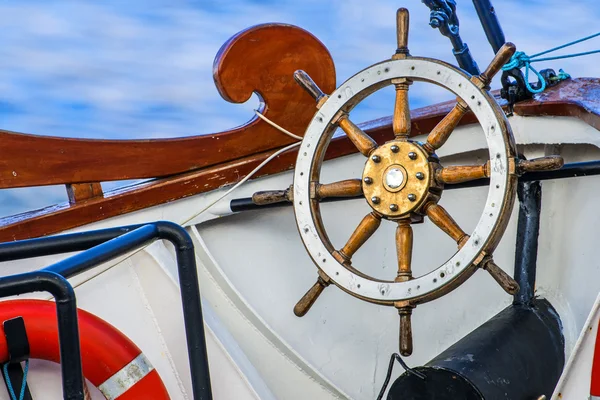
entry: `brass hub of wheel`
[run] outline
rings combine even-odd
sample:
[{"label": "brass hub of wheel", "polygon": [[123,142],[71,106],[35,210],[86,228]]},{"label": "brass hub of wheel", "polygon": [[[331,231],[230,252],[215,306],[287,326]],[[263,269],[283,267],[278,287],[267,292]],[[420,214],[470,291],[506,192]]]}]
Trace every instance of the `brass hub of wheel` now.
[{"label": "brass hub of wheel", "polygon": [[418,143],[405,140],[392,140],[374,150],[369,156],[363,172],[363,192],[369,205],[378,213],[388,219],[395,219],[404,218],[409,214],[418,210],[423,204],[427,198],[432,181],[432,168],[428,159],[428,155]]},{"label": "brass hub of wheel", "polygon": [[[293,309],[296,315],[303,316],[327,286],[333,284],[360,299],[396,307],[400,316],[399,347],[402,356],[409,356],[413,351],[411,315],[415,306],[447,294],[471,276],[477,267],[487,270],[508,294],[515,294],[519,289],[519,284],[493,262],[492,254],[507,225],[516,193],[517,175],[533,165],[519,160],[515,166],[515,143],[504,113],[487,90],[491,80],[511,58],[517,48],[511,43],[504,44],[484,72],[472,77],[450,65],[434,60],[411,56],[408,50],[408,10],[399,8],[397,15],[397,50],[390,60],[373,65],[352,77],[328,97],[304,71],[296,71],[294,78],[314,97],[319,110],[306,130],[298,155],[294,177],[293,201],[297,225],[304,244],[320,271],[317,281]],[[429,133],[424,144],[409,140],[412,125],[409,104],[409,89],[412,80],[435,83],[457,95],[457,102],[449,112]],[[468,111],[472,112],[482,126],[489,149],[490,160],[481,165],[441,166],[435,154],[448,140],[462,118]],[[353,265],[352,258],[380,227],[383,218],[397,223],[395,238],[398,267],[394,281],[383,281],[366,275]],[[372,209],[360,222],[344,245],[339,250],[329,241],[323,225],[318,201],[328,197],[357,196],[362,192]],[[489,177],[490,188],[482,216],[470,236],[438,202],[445,186],[457,184]],[[367,96],[387,85],[394,85],[396,94],[392,119],[393,140],[381,146],[349,118],[351,110]],[[422,222],[424,215],[457,244],[458,251],[440,266],[425,275],[414,277],[412,272],[413,246],[413,223]],[[361,181],[354,179],[325,184],[318,181],[323,158],[337,124],[361,154],[367,157]],[[540,169],[560,168],[563,159],[536,163]]]}]

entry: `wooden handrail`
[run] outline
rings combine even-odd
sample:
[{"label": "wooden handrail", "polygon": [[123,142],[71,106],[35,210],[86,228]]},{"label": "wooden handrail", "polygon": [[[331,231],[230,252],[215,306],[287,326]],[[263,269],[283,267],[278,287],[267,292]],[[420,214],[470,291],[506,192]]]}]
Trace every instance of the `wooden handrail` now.
[{"label": "wooden handrail", "polygon": [[[163,177],[208,167],[283,146],[294,141],[254,115],[251,120],[243,126],[221,133],[172,139],[112,140],[77,139],[23,134],[0,130],[0,188],[9,188]],[[264,103],[262,112],[271,120],[291,131],[301,135],[314,114],[314,101],[295,82],[292,75],[297,68],[305,69],[326,92],[334,91],[336,82],[334,64],[326,47],[311,34],[295,26],[278,24],[266,24],[253,27],[239,33],[224,44],[217,55],[214,65],[214,79],[222,98],[234,103],[244,103],[256,92]]]},{"label": "wooden handrail", "polygon": [[[165,140],[85,140],[27,135],[0,131],[0,188],[62,184],[70,184],[69,203],[0,219],[0,242],[48,235],[108,218],[213,190],[240,180],[275,150],[289,144],[291,139],[255,117],[244,126],[217,134]],[[221,95],[228,101],[239,103],[247,101],[255,91],[265,103],[263,113],[280,125],[297,134],[302,134],[314,113],[314,100],[294,82],[293,72],[300,68],[307,71],[323,90],[330,94],[335,88],[335,70],[327,49],[313,36],[299,28],[288,25],[268,24],[251,28],[236,35],[223,46],[215,59],[214,78]],[[531,100],[515,105],[515,113],[521,115],[565,115],[579,118],[600,130],[600,79],[576,79],[564,82]],[[452,108],[455,102],[451,101],[411,111],[411,136],[428,133]],[[393,138],[391,116],[359,125],[379,144]],[[288,151],[264,167],[255,178],[293,169],[297,151]],[[160,177],[129,189],[103,194],[98,181]],[[346,136],[334,138],[326,153],[326,159],[344,156],[358,151]],[[477,121],[472,113],[467,113],[459,123],[464,125]]]}]

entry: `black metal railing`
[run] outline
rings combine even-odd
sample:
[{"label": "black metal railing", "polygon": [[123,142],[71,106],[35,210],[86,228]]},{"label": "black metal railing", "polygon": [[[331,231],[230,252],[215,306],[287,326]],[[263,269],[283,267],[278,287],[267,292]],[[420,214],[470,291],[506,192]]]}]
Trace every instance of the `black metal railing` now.
[{"label": "black metal railing", "polygon": [[84,400],[83,381],[75,294],[67,279],[148,244],[158,239],[168,240],[174,245],[176,254],[192,384],[193,398],[197,400],[207,400],[212,399],[200,295],[193,243],[191,238],[185,229],[171,222],[160,221],[153,223],[63,235],[5,243],[0,243],[0,262],[78,251],[82,252],[37,271],[0,278],[0,298],[18,294],[39,291],[48,291],[55,297],[57,306],[63,390],[64,398],[70,400]]}]

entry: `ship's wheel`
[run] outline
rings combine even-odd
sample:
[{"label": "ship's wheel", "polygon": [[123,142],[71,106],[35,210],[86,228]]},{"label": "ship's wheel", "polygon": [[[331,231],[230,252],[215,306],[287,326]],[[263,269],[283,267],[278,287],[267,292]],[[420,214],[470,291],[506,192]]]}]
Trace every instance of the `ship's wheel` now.
[{"label": "ship's wheel", "polygon": [[[316,100],[318,110],[307,128],[296,162],[293,190],[293,198],[296,220],[302,241],[318,269],[319,279],[294,308],[296,315],[301,316],[307,312],[323,289],[332,283],[351,295],[370,302],[397,307],[400,317],[400,351],[404,356],[412,353],[411,313],[417,305],[437,298],[453,290],[473,274],[478,267],[488,270],[507,292],[516,293],[518,284],[492,261],[492,254],[506,227],[514,202],[518,175],[528,169],[553,169],[562,166],[561,158],[546,158],[533,162],[518,159],[511,130],[504,113],[488,90],[490,81],[515,52],[515,46],[509,42],[502,47],[483,74],[474,76],[438,60],[411,56],[408,50],[408,11],[400,8],[397,15],[398,50],[390,59],[366,68],[345,82],[329,96],[323,93],[304,71],[296,71],[295,78]],[[411,123],[408,96],[410,86],[416,80],[438,85],[457,95],[457,104],[429,134],[425,143],[410,140]],[[483,165],[443,167],[435,153],[447,140],[463,116],[469,111],[474,113],[482,128],[488,145],[490,160]],[[398,272],[394,280],[385,281],[360,273],[360,265],[352,265],[352,257],[380,226],[382,219],[397,224],[396,237]],[[426,275],[414,277],[411,270],[413,239],[412,223],[422,220],[426,217],[457,242],[458,250],[450,259]],[[336,249],[328,239],[320,213],[320,200],[325,197],[362,194],[372,209],[363,219],[342,248]],[[394,139],[379,145],[350,120],[349,113],[364,98],[382,88],[394,84],[396,95],[393,120]],[[489,178],[489,193],[481,216],[473,232],[467,234],[438,202],[445,186],[481,178]],[[362,178],[323,185],[319,181],[324,154],[334,132],[339,126],[366,159]]]}]

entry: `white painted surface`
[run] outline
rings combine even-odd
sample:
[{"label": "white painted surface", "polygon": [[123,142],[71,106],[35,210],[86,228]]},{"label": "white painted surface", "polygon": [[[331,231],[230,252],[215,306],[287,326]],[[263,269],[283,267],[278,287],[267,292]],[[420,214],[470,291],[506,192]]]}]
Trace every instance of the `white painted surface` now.
[{"label": "white painted surface", "polygon": [[[194,215],[223,191],[217,191],[78,228],[84,230],[164,219],[182,223],[193,217],[191,232],[196,243],[207,328],[207,338],[215,399],[327,399],[334,398],[373,399],[381,386],[390,354],[397,349],[398,320],[396,310],[362,302],[332,287],[326,290],[306,317],[298,318],[292,314],[293,305],[316,280],[316,270],[300,241],[291,208],[273,209],[217,218],[212,214]],[[94,272],[73,279],[80,306],[109,321],[138,344],[161,375],[174,399],[186,399],[190,384],[175,266],[169,244],[158,243],[124,261],[109,263]],[[538,293],[548,298],[561,314],[569,356],[600,289],[600,262],[597,258],[597,229],[600,219],[595,202],[600,176],[543,182],[542,228],[538,261]],[[407,361],[411,366],[425,362],[505,307],[511,300],[484,271],[479,271],[467,283],[441,299],[418,307],[413,314],[415,352]],[[535,143],[590,143],[595,146],[561,147],[566,160],[600,159],[600,134],[580,121],[564,117],[525,118],[513,117],[511,121],[518,143],[532,144],[525,149],[528,156],[543,156],[543,147]],[[422,275],[449,258],[455,252],[455,244],[429,222],[415,226],[414,274]],[[355,257],[366,272],[386,279],[395,276],[396,265],[392,224],[385,224]],[[447,164],[481,163],[487,158],[482,131],[476,125],[459,128],[440,152]],[[324,220],[332,242],[339,248],[369,209],[364,201],[355,200],[323,205]],[[487,193],[487,188],[446,191],[441,202],[467,232],[477,224]],[[50,363],[36,362],[32,364],[30,379],[34,393],[46,399],[60,398],[57,368]],[[361,176],[363,156],[355,155],[326,162],[321,181],[329,182]],[[511,274],[513,266],[516,217],[515,212],[496,254],[496,262]],[[291,184],[291,172],[250,182],[231,197],[245,197],[258,190],[281,189]],[[36,269],[61,256],[3,264],[2,275]]]},{"label": "white painted surface", "polygon": [[[108,269],[100,267],[106,271],[76,288],[78,306],[104,319],[116,327],[138,345],[158,372],[172,399],[187,399],[191,388],[178,286],[174,284],[157,263],[142,252]],[[206,332],[209,360],[215,372],[211,377],[214,388],[214,400],[243,399],[254,400],[259,398],[226,350],[209,326]],[[36,361],[32,362],[28,379],[34,397],[46,400],[62,399],[61,389],[60,369],[55,363]],[[104,399],[100,392],[93,388],[94,399]],[[205,310],[206,320],[214,321],[215,317],[210,317],[210,310]],[[0,399],[9,399],[8,394],[0,391]]]},{"label": "white painted surface", "polygon": [[[274,209],[237,215],[200,225],[198,229],[215,259],[232,284],[267,325],[323,375],[354,399],[373,399],[383,380],[390,354],[396,350],[398,322],[395,311],[356,300],[334,288],[327,289],[309,313],[300,320],[293,315],[292,306],[316,280],[316,271],[304,249],[297,241],[298,235],[291,210]],[[539,293],[545,293],[563,317],[568,355],[600,288],[596,281],[588,282],[586,276],[597,269],[593,248],[594,232],[600,219],[591,209],[574,217],[571,210],[585,204],[587,208],[594,208],[591,201],[600,177],[544,182],[538,281]],[[446,297],[417,308],[413,314],[415,353],[408,361],[411,365],[422,364],[459,339],[510,303],[510,299],[486,273],[479,271],[468,282]],[[529,118],[513,117],[516,141],[529,144],[575,142],[598,143],[598,133],[581,122],[566,118]],[[421,274],[444,261],[454,250],[453,242],[429,223],[415,226],[414,274]],[[386,279],[395,274],[396,265],[392,228],[384,225],[356,256],[358,265],[368,266],[364,271]],[[341,246],[369,208],[360,200],[323,205],[325,224],[333,244]],[[477,223],[487,191],[483,188],[445,192],[441,202],[467,231]],[[485,161],[486,155],[474,151],[486,145],[471,138],[482,137],[479,127],[469,126],[457,131],[443,149],[452,149],[463,156],[446,157],[443,161],[454,164],[475,164]],[[326,162],[322,182],[329,182],[360,176],[364,157],[357,155]],[[494,257],[499,265],[512,274],[517,210]],[[563,148],[566,162],[600,158],[598,148],[591,147]],[[253,182],[245,189],[249,192],[286,187],[292,179],[270,186],[263,182]],[[525,154],[530,157],[543,156],[543,146],[530,145]],[[581,236],[586,236],[587,246],[581,246]],[[537,135],[526,131],[537,126]],[[560,253],[567,251],[569,256],[560,258]],[[434,251],[426,243],[434,243]],[[551,232],[550,226],[559,228]]]},{"label": "white painted surface", "polygon": [[[316,279],[316,270],[299,240],[291,209],[274,209],[228,217],[199,226],[199,231],[217,262],[233,285],[259,316],[312,366],[354,399],[373,399],[383,380],[391,352],[397,351],[398,335],[398,318],[396,310],[367,303],[353,298],[334,287],[328,288],[306,316],[300,319],[292,313],[293,306]],[[462,287],[440,300],[418,307],[413,314],[414,354],[408,361],[411,365],[423,363],[469,332],[511,301],[485,272],[480,271]],[[393,224],[384,224],[355,256],[357,265],[368,266],[363,271],[382,278],[396,275],[396,266]],[[445,261],[455,250],[455,243],[431,224],[415,225],[414,272],[420,276]],[[369,210],[363,199],[324,205],[323,214],[332,242],[341,246],[361,219]],[[472,228],[476,224],[484,201],[488,192],[484,188],[472,190],[467,197],[458,191],[444,193],[443,204],[463,226]],[[495,260],[510,271],[515,240],[502,241],[501,248],[507,249]],[[354,167],[347,164],[351,157],[330,164],[332,170],[348,171]],[[463,201],[469,201],[470,208],[464,207]],[[473,307],[473,299],[477,299],[477,307]]]}]

